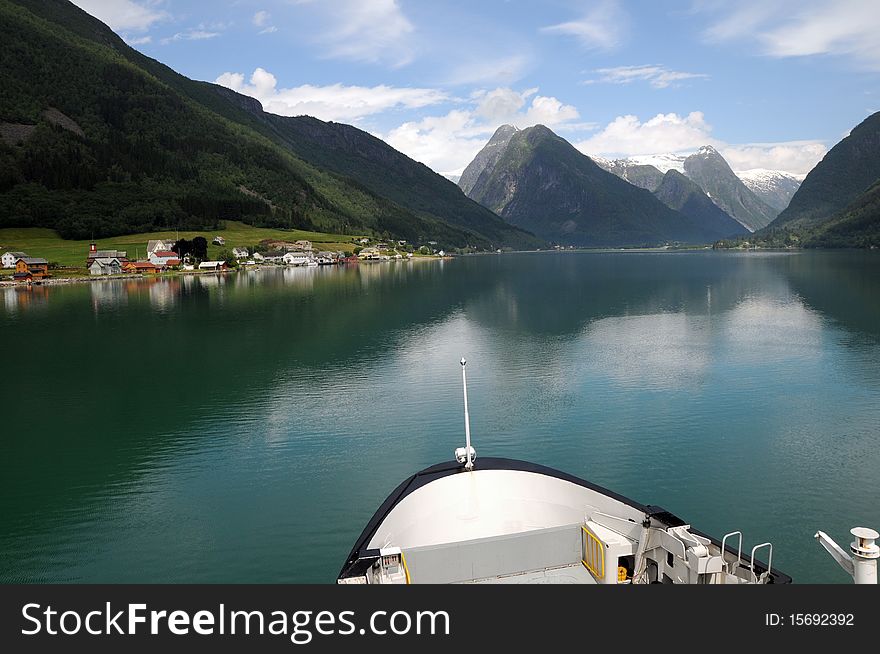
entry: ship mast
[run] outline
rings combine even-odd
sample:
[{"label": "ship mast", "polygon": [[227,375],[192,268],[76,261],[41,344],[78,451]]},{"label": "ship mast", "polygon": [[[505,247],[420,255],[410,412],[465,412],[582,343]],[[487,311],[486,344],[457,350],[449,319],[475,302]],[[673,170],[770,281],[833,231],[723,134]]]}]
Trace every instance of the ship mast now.
[{"label": "ship mast", "polygon": [[465,448],[457,448],[455,451],[455,457],[458,462],[464,464],[465,469],[469,471],[473,469],[474,464],[475,452],[471,445],[470,427],[469,418],[467,391],[466,368],[466,360],[463,356],[460,361],[462,369],[464,408],[464,416],[466,443]]}]

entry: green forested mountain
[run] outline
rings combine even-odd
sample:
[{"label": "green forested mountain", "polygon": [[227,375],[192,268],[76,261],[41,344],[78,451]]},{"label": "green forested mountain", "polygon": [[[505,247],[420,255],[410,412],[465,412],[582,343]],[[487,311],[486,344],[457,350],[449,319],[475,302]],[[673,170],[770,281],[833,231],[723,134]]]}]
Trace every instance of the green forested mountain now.
[{"label": "green forested mountain", "polygon": [[804,246],[812,247],[880,247],[880,179],[864,193],[831,219],[806,234],[804,240]]},{"label": "green forested mountain", "polygon": [[830,220],[865,193],[880,177],[880,111],[867,118],[852,130],[849,135],[834,146],[806,177],[786,208],[769,227],[772,229],[796,230],[813,228]]},{"label": "green forested mountain", "polygon": [[605,170],[546,127],[539,125],[513,133],[500,157],[493,157],[494,164],[482,170],[469,195],[507,220],[548,240],[565,244],[591,246],[654,245],[670,241],[704,243],[731,234],[730,220],[720,224],[711,219],[693,218],[666,206],[649,191],[635,186]]},{"label": "green forested mountain", "polygon": [[[192,81],[127,46],[109,28],[65,0],[0,0],[0,82],[4,91],[0,98],[0,226],[54,226],[63,236],[85,238],[172,227],[209,228],[222,219],[235,219],[259,225],[385,235],[417,241],[432,239],[448,245],[534,245],[536,239],[510,227],[456,191],[459,202],[445,187],[452,184],[422,166],[418,174],[423,192],[419,205],[395,190],[393,181],[380,188],[366,180],[352,179],[353,167],[330,164],[296,151],[294,140],[283,136],[252,99],[221,93],[215,85]],[[406,164],[420,166],[386,146],[398,159],[385,175],[391,179],[406,173]],[[384,163],[371,160],[374,177]]]}]

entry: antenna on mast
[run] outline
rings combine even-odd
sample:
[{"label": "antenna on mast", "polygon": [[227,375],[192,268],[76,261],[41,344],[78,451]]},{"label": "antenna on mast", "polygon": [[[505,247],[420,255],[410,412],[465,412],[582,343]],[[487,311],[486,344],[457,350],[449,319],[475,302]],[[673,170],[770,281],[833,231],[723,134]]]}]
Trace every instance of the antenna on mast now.
[{"label": "antenna on mast", "polygon": [[469,471],[473,469],[474,462],[476,454],[474,449],[471,445],[467,392],[466,367],[466,360],[463,356],[460,361],[462,369],[464,407],[465,432],[466,438],[466,446],[463,448],[456,448],[455,453],[455,457],[458,463],[464,464],[465,469]]}]

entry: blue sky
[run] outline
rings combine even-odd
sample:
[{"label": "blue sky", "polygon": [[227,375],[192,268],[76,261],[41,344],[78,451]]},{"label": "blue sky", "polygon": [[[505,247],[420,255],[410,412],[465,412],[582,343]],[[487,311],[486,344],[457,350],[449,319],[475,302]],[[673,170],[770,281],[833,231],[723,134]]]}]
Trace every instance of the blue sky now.
[{"label": "blue sky", "polygon": [[683,0],[679,1],[557,0],[445,0],[73,0],[77,4],[108,24],[134,47],[192,78],[218,82],[259,99],[266,110],[285,115],[309,114],[327,120],[356,124],[441,173],[459,173],[500,124],[512,123],[522,128],[538,123],[546,124],[586,153],[609,157],[691,151],[708,142],[720,150],[734,169],[769,168],[804,174],[849,130],[880,107],[880,11],[875,0]]}]

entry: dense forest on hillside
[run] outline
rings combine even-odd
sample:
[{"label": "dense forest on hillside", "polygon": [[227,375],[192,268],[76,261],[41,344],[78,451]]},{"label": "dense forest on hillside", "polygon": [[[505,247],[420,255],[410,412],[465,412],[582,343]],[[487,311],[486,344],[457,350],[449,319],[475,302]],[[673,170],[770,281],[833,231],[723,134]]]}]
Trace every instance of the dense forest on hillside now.
[{"label": "dense forest on hillside", "polygon": [[2,51],[0,110],[0,226],[51,226],[68,238],[88,238],[168,228],[215,228],[222,219],[240,220],[255,225],[398,237],[417,242],[432,239],[448,245],[487,247],[494,244],[477,231],[450,225],[432,216],[419,215],[373,192],[357,181],[314,167],[248,125],[220,116],[211,105],[225,102],[219,95],[128,48],[113,32],[65,0],[0,1],[0,47]]}]

